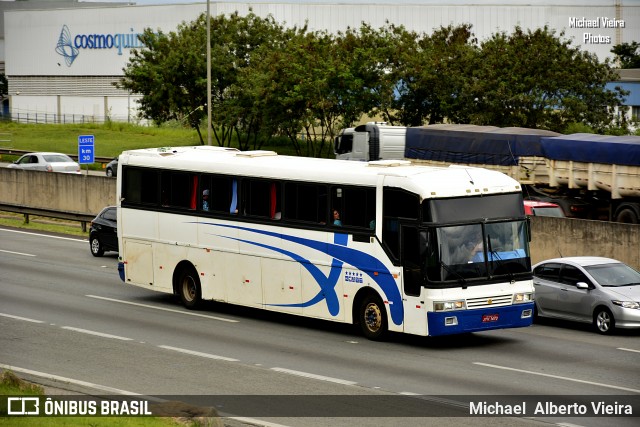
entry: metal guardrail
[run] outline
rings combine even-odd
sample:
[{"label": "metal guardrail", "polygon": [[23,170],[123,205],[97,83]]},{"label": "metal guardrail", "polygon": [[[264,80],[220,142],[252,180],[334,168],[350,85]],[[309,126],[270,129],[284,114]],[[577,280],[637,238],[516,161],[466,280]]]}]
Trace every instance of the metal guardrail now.
[{"label": "metal guardrail", "polygon": [[[21,156],[35,151],[32,150],[20,150],[12,149],[0,148],[0,155],[12,155]],[[106,157],[94,156],[95,163],[109,163],[115,157]],[[78,160],[78,154],[66,154],[70,157],[76,161]]]},{"label": "metal guardrail", "polygon": [[29,207],[6,204],[0,204],[0,211],[19,213],[23,214],[25,219],[25,223],[29,224],[29,215],[41,216],[46,217],[80,222],[83,233],[87,231],[87,223],[91,222],[95,218],[95,214],[88,214],[67,212]]}]

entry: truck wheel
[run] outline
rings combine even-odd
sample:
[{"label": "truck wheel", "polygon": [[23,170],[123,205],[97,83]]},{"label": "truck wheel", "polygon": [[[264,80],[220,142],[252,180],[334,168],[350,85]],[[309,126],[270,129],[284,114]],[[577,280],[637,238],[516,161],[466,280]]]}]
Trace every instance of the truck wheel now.
[{"label": "truck wheel", "polygon": [[599,333],[604,334],[612,334],[615,327],[615,320],[610,310],[604,307],[600,307],[596,309],[594,316],[594,325]]},{"label": "truck wheel", "polygon": [[639,222],[638,216],[634,210],[630,208],[624,208],[617,213],[616,217],[616,221],[622,223],[638,224]]},{"label": "truck wheel", "polygon": [[194,309],[198,307],[201,301],[201,287],[199,278],[197,273],[191,266],[186,268],[183,268],[178,276],[177,289],[179,295],[184,306],[189,309]]},{"label": "truck wheel", "polygon": [[376,295],[368,295],[362,302],[359,313],[359,321],[363,333],[366,338],[373,340],[382,340],[387,332],[387,321],[386,310],[380,298]]}]

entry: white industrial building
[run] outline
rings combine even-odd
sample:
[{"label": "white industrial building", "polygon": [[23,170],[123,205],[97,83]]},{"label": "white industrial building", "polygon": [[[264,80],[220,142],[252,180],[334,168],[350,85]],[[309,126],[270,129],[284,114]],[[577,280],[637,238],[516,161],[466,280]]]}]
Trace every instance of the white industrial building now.
[{"label": "white industrial building", "polygon": [[[3,8],[0,1],[0,11],[4,10],[4,39],[0,49],[9,88],[8,102],[3,111],[15,120],[59,122],[102,121],[107,117],[121,122],[136,118],[136,95],[116,88],[113,83],[119,80],[129,59],[130,48],[140,46],[136,36],[148,27],[172,32],[181,22],[195,20],[199,14],[206,12],[207,3],[148,5],[116,4],[110,5],[102,3],[95,7],[90,3],[82,3],[82,7],[44,3],[40,9]],[[251,10],[260,17],[272,15],[276,21],[290,26],[307,24],[310,30],[344,31],[347,27],[358,28],[364,21],[376,28],[384,26],[386,22],[404,26],[410,30],[427,33],[442,26],[470,23],[477,38],[483,40],[500,31],[511,33],[516,25],[531,30],[547,26],[573,40],[573,44],[602,58],[612,57],[610,50],[616,44],[640,40],[640,0],[545,0],[534,2],[507,0],[487,2],[475,0],[457,1],[413,0],[409,3],[400,1],[325,1],[283,0],[279,2],[210,2],[212,16],[236,12],[246,14]]]}]

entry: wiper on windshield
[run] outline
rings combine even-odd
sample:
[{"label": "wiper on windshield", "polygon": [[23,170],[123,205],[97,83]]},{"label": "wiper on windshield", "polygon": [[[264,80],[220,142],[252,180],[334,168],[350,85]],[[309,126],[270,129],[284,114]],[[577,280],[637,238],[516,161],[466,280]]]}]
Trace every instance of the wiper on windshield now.
[{"label": "wiper on windshield", "polygon": [[467,287],[465,278],[454,270],[452,269],[446,264],[442,261],[442,245],[439,245],[439,262],[442,267],[450,274],[451,274],[457,277],[460,284],[462,285],[463,289],[466,289]]},{"label": "wiper on windshield", "polygon": [[497,252],[492,249],[491,239],[490,235],[487,235],[487,242],[489,254],[490,256],[489,261],[496,260],[499,268],[505,271],[511,281],[515,280],[514,276],[510,269],[506,267],[503,263],[503,261],[500,257]]},{"label": "wiper on windshield", "polygon": [[459,282],[463,285],[463,290],[467,287],[465,278],[454,270],[452,269],[446,264],[442,261],[440,261],[440,265],[449,273],[457,277]]}]

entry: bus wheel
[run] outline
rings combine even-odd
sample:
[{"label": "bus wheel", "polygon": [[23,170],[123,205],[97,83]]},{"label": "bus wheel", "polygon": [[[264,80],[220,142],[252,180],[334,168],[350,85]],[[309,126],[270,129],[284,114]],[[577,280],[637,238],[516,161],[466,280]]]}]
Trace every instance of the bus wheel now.
[{"label": "bus wheel", "polygon": [[363,301],[360,308],[359,317],[359,322],[365,337],[372,340],[379,340],[383,339],[387,332],[387,320],[385,307],[379,297],[372,295],[368,295]]},{"label": "bus wheel", "polygon": [[177,290],[180,296],[182,303],[186,308],[191,309],[197,308],[201,300],[201,290],[200,281],[196,271],[192,268],[183,268],[178,277]]}]

